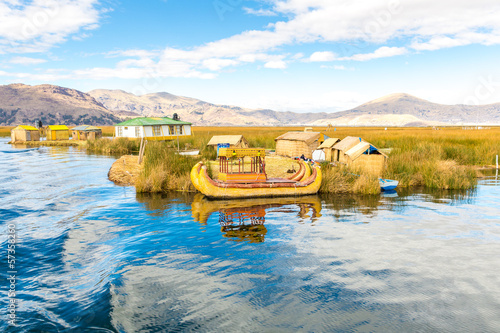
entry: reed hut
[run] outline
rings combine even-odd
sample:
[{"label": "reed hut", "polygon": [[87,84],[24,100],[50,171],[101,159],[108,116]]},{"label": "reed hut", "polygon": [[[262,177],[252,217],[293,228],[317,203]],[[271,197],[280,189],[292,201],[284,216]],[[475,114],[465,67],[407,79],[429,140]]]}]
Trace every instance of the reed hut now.
[{"label": "reed hut", "polygon": [[334,161],[338,160],[338,150],[333,149],[333,146],[337,143],[341,141],[339,138],[327,138],[318,148],[319,150],[323,150],[323,151],[325,155],[325,161],[331,162]]},{"label": "reed hut", "polygon": [[217,148],[218,143],[219,144],[230,144],[229,148],[249,148],[249,144],[247,140],[242,136],[244,135],[219,135],[217,136],[213,136],[208,143],[207,146],[211,146],[215,148]]},{"label": "reed hut", "polygon": [[40,141],[40,133],[38,129],[32,126],[26,125],[19,125],[11,130],[11,142],[14,143],[25,142],[36,141]]},{"label": "reed hut", "polygon": [[50,141],[69,140],[69,128],[65,125],[50,125],[46,127],[46,138],[49,142]]},{"label": "reed hut", "polygon": [[75,140],[94,140],[102,137],[102,129],[94,126],[86,125],[81,125],[71,129],[72,135],[72,139]]},{"label": "reed hut", "polygon": [[333,145],[332,150],[332,162],[337,162],[356,167],[360,167],[369,172],[381,176],[388,156],[381,152],[380,152],[378,148],[358,137],[351,137],[349,136]]},{"label": "reed hut", "polygon": [[312,158],[312,152],[317,149],[320,144],[324,142],[324,135],[319,132],[288,132],[280,136],[275,139],[276,143],[276,154],[278,155],[290,157],[299,157],[303,155],[306,158]]}]

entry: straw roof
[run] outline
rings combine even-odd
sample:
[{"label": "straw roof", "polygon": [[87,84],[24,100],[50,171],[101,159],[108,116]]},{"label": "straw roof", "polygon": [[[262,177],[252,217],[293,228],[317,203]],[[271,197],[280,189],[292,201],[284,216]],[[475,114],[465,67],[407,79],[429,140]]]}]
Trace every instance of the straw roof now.
[{"label": "straw roof", "polygon": [[276,138],[275,141],[280,140],[299,141],[303,141],[307,143],[308,144],[310,144],[319,139],[321,134],[320,132],[288,132]]},{"label": "straw roof", "polygon": [[348,136],[342,140],[334,145],[333,148],[338,150],[346,152],[347,151],[359,143],[364,141],[359,137],[356,137]]},{"label": "straw roof", "polygon": [[386,157],[388,156],[381,152],[377,148],[368,142],[358,137],[352,137],[348,136],[341,141],[337,143],[333,146],[333,149],[337,149],[344,152],[344,154],[348,156],[353,160],[354,160],[368,150],[370,151],[369,154],[376,153]]},{"label": "straw roof", "polygon": [[208,142],[207,146],[215,146],[218,144],[227,143],[231,145],[235,145],[242,141],[248,144],[247,140],[242,136],[244,135],[216,135],[218,136],[213,136],[209,142]]},{"label": "straw roof", "polygon": [[327,138],[318,148],[318,149],[327,148],[332,148],[337,142],[342,141],[338,138]]},{"label": "straw roof", "polygon": [[94,126],[88,125],[81,125],[73,128],[70,130],[85,131],[98,131],[102,129]]},{"label": "straw roof", "polygon": [[370,148],[370,144],[367,142],[360,142],[345,152],[345,154],[351,158],[351,160],[355,160],[357,158]]},{"label": "straw roof", "polygon": [[19,130],[21,129],[31,131],[38,131],[38,129],[32,126],[28,125],[18,125],[18,126],[12,129],[13,130]]}]

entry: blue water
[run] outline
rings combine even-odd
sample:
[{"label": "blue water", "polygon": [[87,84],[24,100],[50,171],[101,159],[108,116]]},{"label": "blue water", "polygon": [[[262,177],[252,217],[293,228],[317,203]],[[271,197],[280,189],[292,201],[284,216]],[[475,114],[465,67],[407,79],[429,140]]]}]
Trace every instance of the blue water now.
[{"label": "blue water", "polygon": [[[115,158],[91,155],[72,147],[13,148],[0,138],[0,232],[0,330],[12,332],[187,332],[191,331],[236,332],[499,332],[500,328],[500,184],[494,176],[481,180],[477,190],[456,192],[443,191],[405,190],[373,197],[353,196],[315,196],[293,199],[268,199],[213,202],[198,195],[136,195],[134,188],[117,186],[107,179],[107,173]],[[16,238],[14,267],[8,265],[8,237],[13,233]],[[9,302],[15,300],[15,327],[9,320]],[[15,270],[14,297],[9,297],[12,286],[7,279]]]}]

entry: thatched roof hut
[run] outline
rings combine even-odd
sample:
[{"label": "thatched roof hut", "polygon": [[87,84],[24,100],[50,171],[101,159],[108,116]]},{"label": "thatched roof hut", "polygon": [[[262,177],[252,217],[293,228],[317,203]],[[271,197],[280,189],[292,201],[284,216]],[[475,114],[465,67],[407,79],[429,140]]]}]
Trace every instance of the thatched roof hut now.
[{"label": "thatched roof hut", "polygon": [[38,129],[32,126],[26,125],[19,125],[11,130],[11,142],[14,143],[25,142],[36,141],[40,141],[40,133]]},{"label": "thatched roof hut", "polygon": [[333,145],[332,150],[332,161],[354,166],[358,166],[371,173],[377,175],[381,175],[383,171],[387,157],[384,153],[380,152],[378,148],[358,137],[351,137],[349,136]]},{"label": "thatched roof hut", "polygon": [[249,146],[248,141],[242,136],[244,135],[216,135],[218,136],[213,136],[209,142],[208,142],[207,146],[212,146],[216,148],[218,144],[229,144],[231,149],[232,148],[248,148]]},{"label": "thatched roof hut", "polygon": [[69,140],[69,128],[65,125],[48,125],[46,129],[46,136],[47,140],[51,141],[62,140]]},{"label": "thatched roof hut", "polygon": [[330,161],[336,160],[337,156],[334,156],[334,151],[333,146],[337,143],[341,141],[339,138],[327,138],[317,149],[323,150],[325,154],[325,161]]},{"label": "thatched roof hut", "polygon": [[71,129],[72,135],[72,139],[75,140],[94,140],[102,137],[102,129],[94,126],[86,125],[81,125]]},{"label": "thatched roof hut", "polygon": [[280,136],[275,139],[276,143],[276,154],[278,155],[292,157],[299,157],[303,155],[307,158],[312,158],[312,153],[324,140],[324,135],[319,132],[288,132]]}]

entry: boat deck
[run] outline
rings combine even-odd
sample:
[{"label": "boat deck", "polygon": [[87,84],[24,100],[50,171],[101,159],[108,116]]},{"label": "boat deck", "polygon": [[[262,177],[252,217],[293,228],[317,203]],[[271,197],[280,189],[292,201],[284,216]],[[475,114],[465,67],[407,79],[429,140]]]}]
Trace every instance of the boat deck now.
[{"label": "boat deck", "polygon": [[[299,182],[292,180],[291,180],[284,178],[269,178],[265,181],[255,182],[243,182],[245,181],[237,182],[232,182],[230,183],[237,184],[250,184],[254,183],[263,184],[278,184],[276,183],[284,184],[288,184],[292,185],[294,184],[298,184]],[[225,184],[227,183],[219,180],[215,180],[215,182],[223,184]]]}]

